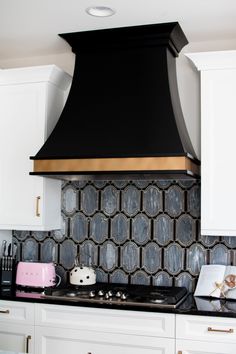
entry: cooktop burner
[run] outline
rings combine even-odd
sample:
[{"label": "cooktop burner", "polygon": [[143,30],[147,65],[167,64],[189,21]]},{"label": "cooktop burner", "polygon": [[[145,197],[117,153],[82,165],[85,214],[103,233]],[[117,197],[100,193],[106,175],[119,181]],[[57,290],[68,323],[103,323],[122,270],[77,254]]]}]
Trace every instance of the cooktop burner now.
[{"label": "cooktop burner", "polygon": [[155,286],[133,285],[99,283],[87,286],[76,286],[63,289],[55,289],[57,288],[46,289],[42,297],[67,301],[87,302],[101,304],[107,304],[136,306],[159,307],[166,307],[175,308],[187,297],[187,290],[183,287],[167,287]]}]

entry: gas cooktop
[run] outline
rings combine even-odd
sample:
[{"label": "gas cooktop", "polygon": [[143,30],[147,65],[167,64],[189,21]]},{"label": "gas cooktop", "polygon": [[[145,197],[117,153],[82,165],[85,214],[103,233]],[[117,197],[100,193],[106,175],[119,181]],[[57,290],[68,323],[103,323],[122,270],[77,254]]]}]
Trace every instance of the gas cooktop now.
[{"label": "gas cooktop", "polygon": [[156,286],[134,285],[114,284],[100,283],[96,283],[98,284],[86,286],[73,286],[63,289],[50,288],[45,290],[41,297],[51,299],[56,299],[60,300],[101,304],[111,304],[123,306],[134,306],[157,307],[175,308],[181,304],[188,294],[186,288],[182,287],[170,287]]}]

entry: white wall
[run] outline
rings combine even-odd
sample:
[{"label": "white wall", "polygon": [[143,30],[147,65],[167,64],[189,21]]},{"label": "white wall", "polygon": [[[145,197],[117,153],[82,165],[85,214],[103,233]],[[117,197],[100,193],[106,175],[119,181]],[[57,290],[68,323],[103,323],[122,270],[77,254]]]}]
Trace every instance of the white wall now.
[{"label": "white wall", "polygon": [[71,52],[67,52],[69,53],[60,53],[52,55],[42,56],[33,57],[15,58],[11,58],[3,60],[0,59],[0,68],[3,69],[7,68],[24,67],[30,66],[45,65],[54,64],[70,74],[71,75],[73,75],[75,59],[75,55]]},{"label": "white wall", "polygon": [[[181,52],[177,60],[177,77],[181,104],[187,127],[193,146],[198,157],[200,158],[200,89],[199,74],[189,61],[183,54],[189,52],[207,51],[228,50],[236,49],[236,39],[230,39],[227,41],[219,41],[192,43],[188,44]],[[0,69],[8,68],[30,66],[38,65],[55,64],[73,76],[75,57],[71,51],[66,53],[58,53],[54,55],[43,56],[22,58],[11,58],[7,60],[0,60]]]}]

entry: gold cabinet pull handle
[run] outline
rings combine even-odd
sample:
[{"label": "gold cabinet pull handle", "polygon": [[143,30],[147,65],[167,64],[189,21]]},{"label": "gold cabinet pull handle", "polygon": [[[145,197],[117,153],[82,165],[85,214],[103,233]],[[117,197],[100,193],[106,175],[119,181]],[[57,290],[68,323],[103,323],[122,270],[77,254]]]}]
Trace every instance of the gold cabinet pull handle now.
[{"label": "gold cabinet pull handle", "polygon": [[36,198],[36,216],[39,217],[40,217],[39,204],[41,198],[42,197],[38,196]]},{"label": "gold cabinet pull handle", "polygon": [[6,310],[0,310],[0,313],[5,314],[9,314],[10,312],[10,310],[8,309]]},{"label": "gold cabinet pull handle", "polygon": [[29,353],[29,344],[31,339],[32,339],[31,335],[28,335],[26,338],[26,353]]},{"label": "gold cabinet pull handle", "polygon": [[211,327],[208,327],[208,332],[214,332],[229,333],[234,333],[234,329],[231,328],[227,330],[215,329]]},{"label": "gold cabinet pull handle", "polygon": [[178,351],[177,354],[182,354],[183,352],[182,351]]}]

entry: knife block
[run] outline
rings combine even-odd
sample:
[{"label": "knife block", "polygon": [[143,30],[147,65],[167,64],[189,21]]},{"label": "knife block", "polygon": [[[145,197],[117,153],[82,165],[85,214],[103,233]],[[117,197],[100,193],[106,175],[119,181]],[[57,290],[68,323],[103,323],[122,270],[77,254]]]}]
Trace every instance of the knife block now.
[{"label": "knife block", "polygon": [[3,257],[0,261],[0,285],[3,286],[12,286],[10,285],[14,284],[15,272],[15,263],[14,259],[11,259],[9,262],[10,265],[11,263],[11,267],[7,267],[5,266],[6,262]]}]

